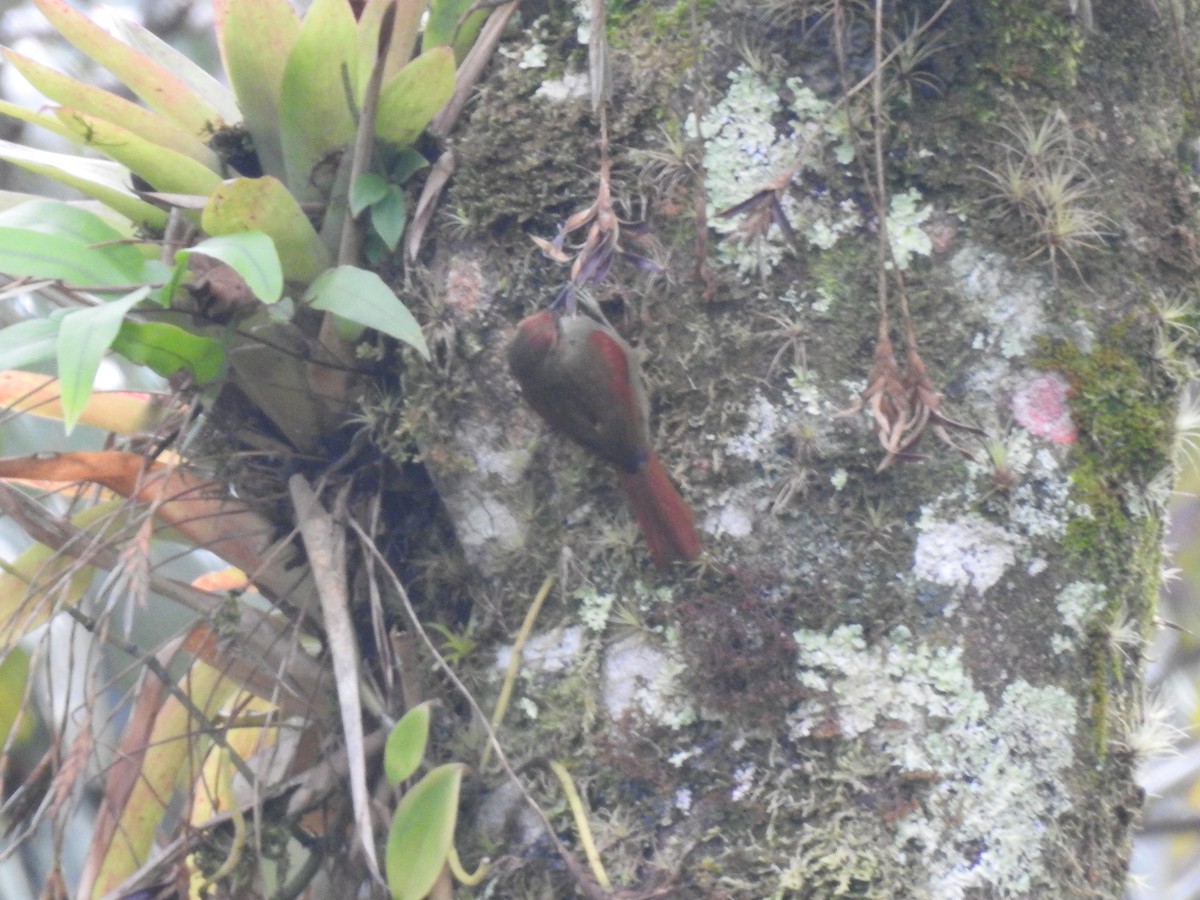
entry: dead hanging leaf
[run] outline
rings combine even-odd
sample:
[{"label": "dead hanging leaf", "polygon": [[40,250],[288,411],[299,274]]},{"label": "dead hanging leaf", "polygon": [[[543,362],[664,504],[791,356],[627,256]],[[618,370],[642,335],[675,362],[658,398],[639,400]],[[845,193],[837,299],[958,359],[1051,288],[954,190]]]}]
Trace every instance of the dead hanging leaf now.
[{"label": "dead hanging leaf", "polygon": [[910,342],[904,371],[899,366],[890,337],[883,333],[877,342],[872,370],[865,391],[841,416],[852,415],[867,407],[871,410],[878,438],[886,454],[875,471],[882,472],[897,461],[909,461],[924,458],[912,451],[928,426],[932,426],[934,433],[947,444],[970,458],[972,454],[951,439],[947,427],[981,434],[981,430],[953,419],[941,412],[941,395],[931,383],[925,364]]},{"label": "dead hanging leaf", "polygon": [[[220,708],[238,688],[234,680],[200,660],[194,661],[172,691],[160,681],[158,673],[147,671],[143,677],[119,751],[110,768],[83,879],[95,896],[109,894],[146,861],[151,851],[158,827],[169,806],[169,801],[181,778],[189,779],[194,775],[196,735],[207,732]],[[184,643],[180,638],[156,654],[164,672]]]},{"label": "dead hanging leaf", "polygon": [[745,217],[737,227],[741,239],[747,243],[767,236],[772,226],[779,227],[789,244],[794,246],[796,242],[795,233],[782,207],[782,197],[786,184],[772,184],[762,189],[748,199],[716,213],[719,218]]},{"label": "dead hanging leaf", "polygon": [[228,265],[214,258],[196,254],[190,257],[188,266],[192,279],[185,287],[196,308],[207,320],[220,324],[244,320],[265,307],[258,298],[241,275]]},{"label": "dead hanging leaf", "polygon": [[130,499],[152,505],[155,517],[198,545],[250,573],[260,582],[273,540],[273,530],[271,524],[239,501],[229,496],[221,484],[207,480],[182,466],[148,461],[138,454],[120,451],[92,451],[0,459],[0,479],[34,479],[53,482],[87,481],[101,485]]},{"label": "dead hanging leaf", "polygon": [[[171,395],[132,391],[97,391],[92,394],[79,417],[79,422],[109,431],[125,434],[153,431],[178,412],[170,407]],[[0,407],[7,411],[27,412],[40,417],[63,419],[59,379],[47,375],[17,370],[0,371]]]},{"label": "dead hanging leaf", "polygon": [[771,226],[779,227],[790,246],[796,246],[796,234],[783,208],[783,197],[794,179],[802,169],[806,149],[803,145],[800,152],[788,168],[766,183],[754,194],[745,200],[717,212],[718,218],[746,217],[737,227],[742,239],[746,243],[768,236]]},{"label": "dead hanging leaf", "polygon": [[[610,181],[607,162],[602,162],[596,200],[588,207],[572,214],[562,226],[552,242],[535,236],[531,239],[551,259],[564,264],[573,260],[571,282],[575,284],[599,283],[604,280],[615,261],[619,258],[648,271],[662,271],[662,267],[649,258],[628,251],[621,244],[622,225],[612,206]],[[625,230],[637,241],[653,246],[653,238],[642,223],[625,223]],[[585,228],[586,232],[583,242],[571,252],[564,249],[568,235]]]},{"label": "dead hanging leaf", "polygon": [[890,457],[898,452],[912,417],[908,396],[903,376],[895,356],[890,336],[882,334],[876,344],[873,364],[866,389],[852,405],[838,415],[843,417],[859,413],[865,406],[870,409],[880,442]]},{"label": "dead hanging leaf", "polygon": [[952,418],[941,411],[942,396],[936,389],[929,377],[926,366],[916,349],[910,345],[907,355],[907,371],[905,377],[906,383],[909,387],[910,401],[917,410],[922,429],[931,425],[934,432],[942,441],[969,459],[974,459],[974,454],[954,441],[946,429],[953,428],[977,435],[984,435],[983,430]]},{"label": "dead hanging leaf", "polygon": [[299,474],[291,476],[288,483],[305,549],[316,578],[342,719],[342,728],[347,750],[352,804],[363,856],[374,879],[385,885],[376,857],[369,797],[357,651],[353,621],[350,612],[346,563],[345,531],[337,523],[345,520],[345,493],[339,494],[334,512],[330,513],[305,479]]},{"label": "dead hanging leaf", "polygon": [[[119,751],[107,772],[104,797],[93,833],[87,861],[81,877],[82,885],[98,887],[112,876],[112,867],[124,864],[123,868],[132,861],[128,858],[119,861],[111,857],[109,851],[121,825],[130,799],[143,776],[142,767],[157,715],[163,701],[165,687],[155,676],[147,674],[143,679],[119,745]],[[136,861],[149,846],[144,839],[146,827],[134,827],[133,835],[125,834],[117,846]],[[149,809],[142,809],[143,816],[150,824],[150,837],[161,816],[151,811],[156,807],[162,809],[166,800],[160,800]],[[163,792],[162,797],[170,797],[172,784]],[[186,749],[186,744],[180,741],[174,747]]]}]

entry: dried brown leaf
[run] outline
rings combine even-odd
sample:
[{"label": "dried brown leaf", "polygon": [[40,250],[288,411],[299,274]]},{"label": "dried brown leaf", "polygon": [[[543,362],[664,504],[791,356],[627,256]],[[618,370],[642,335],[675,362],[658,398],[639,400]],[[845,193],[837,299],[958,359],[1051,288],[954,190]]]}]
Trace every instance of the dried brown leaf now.
[{"label": "dried brown leaf", "polygon": [[930,379],[925,365],[916,349],[910,346],[907,353],[905,370],[899,367],[890,338],[884,334],[877,342],[872,370],[864,393],[846,410],[839,414],[843,416],[859,412],[865,407],[871,410],[877,436],[886,454],[875,471],[881,472],[897,461],[911,461],[923,458],[912,450],[930,425],[938,438],[970,458],[971,453],[950,438],[948,429],[953,428],[981,434],[979,429],[951,418],[940,411],[942,398]]}]

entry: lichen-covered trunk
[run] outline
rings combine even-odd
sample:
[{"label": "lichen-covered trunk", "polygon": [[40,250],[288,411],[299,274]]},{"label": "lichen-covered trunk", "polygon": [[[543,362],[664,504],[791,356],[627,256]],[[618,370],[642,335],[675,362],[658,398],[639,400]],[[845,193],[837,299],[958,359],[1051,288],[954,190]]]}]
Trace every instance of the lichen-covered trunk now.
[{"label": "lichen-covered trunk", "polygon": [[[514,762],[563,761],[582,790],[606,874],[632,897],[930,897],[1119,896],[1141,798],[1135,780],[1143,640],[1151,621],[1161,565],[1162,505],[1171,485],[1174,413],[1194,309],[1184,301],[1197,264],[1194,195],[1180,158],[1194,153],[1193,4],[1114,1],[883,2],[879,24],[871,2],[720,0],[716,4],[636,5],[609,12],[611,182],[618,213],[647,227],[622,229],[621,249],[658,262],[658,272],[622,262],[589,291],[617,330],[643,354],[657,454],[694,510],[705,546],[700,563],[655,571],[610,469],[547,429],[521,401],[504,359],[515,322],[553,300],[571,273],[533,247],[596,197],[601,148],[576,21],[560,6],[513,36],[453,147],[458,164],[448,203],[461,229],[441,228],[434,290],[442,367],[420,378],[412,426],[472,568],[474,650],[461,663],[484,699],[498,692],[500,663],[539,584],[552,573],[559,583],[536,623],[500,734]],[[571,897],[573,881],[508,797],[502,776],[478,773],[477,841],[496,857],[494,897]],[[563,836],[576,834],[554,784],[522,770]]]}]

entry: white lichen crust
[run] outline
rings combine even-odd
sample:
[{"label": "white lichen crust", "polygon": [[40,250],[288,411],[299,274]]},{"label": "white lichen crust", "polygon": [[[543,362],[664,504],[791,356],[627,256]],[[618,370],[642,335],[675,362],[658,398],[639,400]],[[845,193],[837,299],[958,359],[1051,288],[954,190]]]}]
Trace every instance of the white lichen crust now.
[{"label": "white lichen crust", "polygon": [[841,738],[876,758],[876,767],[928,785],[921,804],[897,822],[893,851],[909,859],[915,854],[928,882],[918,895],[955,900],[982,889],[988,896],[1022,897],[1037,885],[1055,819],[1070,809],[1069,790],[1063,779],[1072,764],[1077,718],[1076,701],[1059,687],[1038,687],[1019,679],[1008,686],[998,700],[990,703],[964,667],[961,647],[934,647],[919,641],[901,625],[874,646],[868,646],[858,625],[846,625],[828,633],[797,631],[801,682],[819,694],[790,715],[792,739],[801,740],[820,730],[837,729]]}]

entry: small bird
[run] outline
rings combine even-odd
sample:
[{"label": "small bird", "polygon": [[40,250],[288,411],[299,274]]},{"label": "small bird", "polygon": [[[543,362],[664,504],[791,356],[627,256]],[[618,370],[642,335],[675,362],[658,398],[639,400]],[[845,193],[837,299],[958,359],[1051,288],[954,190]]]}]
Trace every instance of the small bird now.
[{"label": "small bird", "polygon": [[523,318],[507,351],[510,369],[530,406],[552,427],[618,469],[621,482],[657,566],[665,567],[675,560],[689,560],[698,556],[701,546],[690,509],[677,492],[649,444],[648,403],[639,365],[630,346],[610,328],[574,310],[572,302],[559,299],[550,308]]}]

